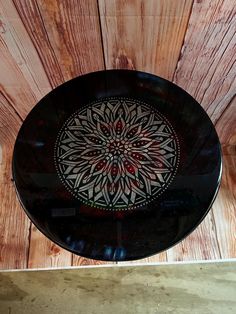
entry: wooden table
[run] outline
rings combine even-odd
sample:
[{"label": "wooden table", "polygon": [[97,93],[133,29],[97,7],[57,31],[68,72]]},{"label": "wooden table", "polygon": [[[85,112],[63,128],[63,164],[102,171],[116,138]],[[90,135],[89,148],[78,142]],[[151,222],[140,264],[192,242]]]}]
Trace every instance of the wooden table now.
[{"label": "wooden table", "polygon": [[152,262],[231,259],[236,257],[236,199],[236,128],[236,81],[235,77],[236,45],[235,25],[236,21],[236,6],[233,0],[194,0],[144,0],[111,1],[107,0],[84,0],[75,2],[68,0],[0,0],[0,82],[1,86],[0,121],[0,269],[44,268],[98,264],[103,263],[76,256],[62,249],[45,238],[29,220],[19,205],[11,179],[11,162],[13,145],[19,128],[27,114],[41,98],[53,88],[66,81],[81,74],[106,68],[125,68],[146,71],[159,75],[172,81],[183,88],[199,101],[216,126],[223,147],[224,161],[223,177],[220,191],[212,209],[200,226],[186,239],[168,251],[141,261],[143,263]]}]

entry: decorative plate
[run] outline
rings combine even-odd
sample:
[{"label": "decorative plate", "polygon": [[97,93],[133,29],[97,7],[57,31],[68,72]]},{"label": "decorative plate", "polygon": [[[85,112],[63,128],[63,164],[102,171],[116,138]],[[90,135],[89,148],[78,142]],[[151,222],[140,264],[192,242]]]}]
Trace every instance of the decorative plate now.
[{"label": "decorative plate", "polygon": [[221,153],[219,141],[214,127],[204,110],[190,95],[174,84],[159,77],[143,72],[124,70],[110,70],[91,73],[78,77],[56,88],[41,100],[28,115],[23,124],[16,140],[13,158],[13,176],[18,196],[24,209],[32,221],[46,236],[59,245],[76,254],[95,259],[117,261],[139,259],[155,254],[172,246],[181,240],[197,227],[208,212],[217,193],[221,176]]}]

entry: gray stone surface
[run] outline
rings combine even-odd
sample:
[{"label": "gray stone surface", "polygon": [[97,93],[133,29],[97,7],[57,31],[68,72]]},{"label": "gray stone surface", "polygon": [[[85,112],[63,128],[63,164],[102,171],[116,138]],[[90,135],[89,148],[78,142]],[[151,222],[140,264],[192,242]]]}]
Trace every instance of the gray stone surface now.
[{"label": "gray stone surface", "polygon": [[236,262],[183,264],[172,265],[120,266],[71,269],[67,270],[0,272],[0,314],[53,313],[87,313],[92,314],[113,313],[179,313],[204,314],[217,313],[221,314],[236,313]]}]

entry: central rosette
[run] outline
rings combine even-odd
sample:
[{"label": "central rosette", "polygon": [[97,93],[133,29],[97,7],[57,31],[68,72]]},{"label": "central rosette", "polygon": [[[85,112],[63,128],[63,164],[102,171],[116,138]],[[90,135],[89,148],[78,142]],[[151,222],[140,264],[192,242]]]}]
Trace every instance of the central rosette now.
[{"label": "central rosette", "polygon": [[125,146],[125,141],[115,141],[108,144],[108,152],[116,154],[120,154],[120,155],[124,153],[127,148],[128,145],[126,144]]},{"label": "central rosette", "polygon": [[178,164],[178,147],[176,135],[167,121],[156,111],[149,106],[132,100],[120,99],[111,99],[95,103],[80,110],[67,120],[60,133],[55,148],[55,158],[57,171],[62,181],[75,197],[92,206],[116,210],[132,208],[143,205],[155,198],[167,187],[174,175]]}]

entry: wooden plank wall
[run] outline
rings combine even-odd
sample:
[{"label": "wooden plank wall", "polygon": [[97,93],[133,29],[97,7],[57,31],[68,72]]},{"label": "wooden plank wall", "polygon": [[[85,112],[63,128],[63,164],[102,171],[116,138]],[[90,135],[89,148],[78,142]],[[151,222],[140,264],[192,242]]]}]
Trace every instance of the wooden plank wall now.
[{"label": "wooden plank wall", "polygon": [[212,119],[215,124],[223,146],[224,158],[224,169],[221,189],[212,210],[200,226],[186,239],[168,251],[143,260],[140,262],[171,261],[236,258],[235,236],[236,232],[236,157],[236,100],[235,96],[236,84],[235,73],[236,37],[235,33],[236,17],[236,2],[231,0],[50,0],[0,0],[0,83],[1,88],[0,119],[0,268],[37,268],[85,265],[102,263],[73,255],[54,244],[46,238],[31,224],[18,203],[11,178],[11,161],[13,144],[19,128],[27,114],[39,100],[53,88],[68,80],[81,74],[107,68],[126,68],[151,72],[173,81],[186,90],[200,102]]}]

